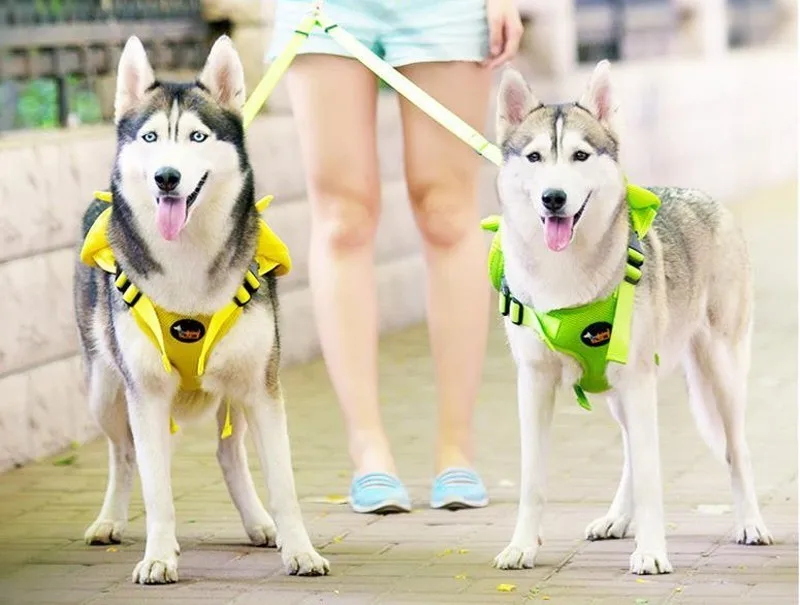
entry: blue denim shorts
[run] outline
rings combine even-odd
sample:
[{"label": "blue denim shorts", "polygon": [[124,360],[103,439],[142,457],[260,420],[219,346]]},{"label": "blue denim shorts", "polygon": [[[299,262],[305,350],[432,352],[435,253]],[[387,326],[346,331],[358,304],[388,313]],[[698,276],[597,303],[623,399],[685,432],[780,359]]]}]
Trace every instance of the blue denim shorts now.
[{"label": "blue denim shorts", "polygon": [[[486,0],[326,0],[322,7],[323,14],[346,30],[393,67],[425,62],[465,61],[478,62],[488,57],[489,34],[486,16]],[[312,7],[310,0],[277,0],[273,33],[266,59],[271,62],[284,48],[299,23]],[[300,48],[299,54],[328,54],[348,57],[352,56],[319,28],[315,29]]]}]

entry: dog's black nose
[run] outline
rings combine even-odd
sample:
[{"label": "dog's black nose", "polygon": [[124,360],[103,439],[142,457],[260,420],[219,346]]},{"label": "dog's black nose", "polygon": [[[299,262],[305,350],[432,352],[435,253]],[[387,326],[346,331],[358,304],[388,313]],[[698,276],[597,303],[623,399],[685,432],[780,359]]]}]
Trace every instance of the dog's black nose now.
[{"label": "dog's black nose", "polygon": [[166,192],[171,192],[177,187],[180,182],[181,176],[180,172],[175,168],[167,166],[161,168],[156,171],[154,177],[157,185],[160,190]]},{"label": "dog's black nose", "polygon": [[566,205],[567,197],[566,193],[560,189],[546,189],[542,195],[542,200],[543,204],[548,211],[555,212],[561,210]]}]

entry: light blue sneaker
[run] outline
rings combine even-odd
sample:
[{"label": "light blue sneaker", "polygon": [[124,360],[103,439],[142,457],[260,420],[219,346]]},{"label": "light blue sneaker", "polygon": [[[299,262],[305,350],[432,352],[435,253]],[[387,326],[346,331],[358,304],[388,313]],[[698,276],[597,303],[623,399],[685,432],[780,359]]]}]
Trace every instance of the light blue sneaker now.
[{"label": "light blue sneaker", "polygon": [[487,506],[489,501],[485,486],[479,476],[473,470],[464,468],[449,468],[437,476],[433,485],[430,506],[435,509],[441,509],[456,510],[466,508],[479,508]]},{"label": "light blue sneaker", "polygon": [[355,513],[366,513],[383,514],[407,512],[411,512],[411,503],[409,495],[404,485],[396,476],[381,472],[375,472],[362,475],[353,479],[350,490],[350,504]]}]

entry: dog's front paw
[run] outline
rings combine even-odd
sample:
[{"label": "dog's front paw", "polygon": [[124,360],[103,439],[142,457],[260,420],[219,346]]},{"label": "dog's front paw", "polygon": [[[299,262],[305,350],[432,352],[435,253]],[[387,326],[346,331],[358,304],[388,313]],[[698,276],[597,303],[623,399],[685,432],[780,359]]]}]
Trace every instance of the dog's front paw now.
[{"label": "dog's front paw", "polygon": [[493,562],[493,566],[499,569],[511,570],[512,569],[525,569],[533,568],[538,549],[538,545],[533,545],[520,547],[512,543],[507,546],[501,553],[496,556]]},{"label": "dog's front paw", "polygon": [[662,550],[650,549],[651,550],[637,548],[630,558],[630,572],[639,575],[651,575],[672,573],[673,569],[668,559],[666,552]]},{"label": "dog's front paw", "polygon": [[132,579],[134,583],[145,584],[163,584],[174,583],[178,581],[177,560],[177,556],[172,556],[161,559],[151,558],[145,558],[136,565],[132,575]]},{"label": "dog's front paw", "polygon": [[282,556],[288,575],[313,576],[327,575],[330,570],[330,566],[329,562],[315,551],[312,549],[307,551],[293,552],[283,551]]},{"label": "dog's front paw", "polygon": [[761,519],[738,525],[735,531],[735,539],[738,544],[753,545],[769,545],[774,543],[772,534]]},{"label": "dog's front paw", "polygon": [[98,519],[85,531],[84,538],[87,545],[97,545],[116,544],[120,543],[126,526],[126,521],[119,521]]},{"label": "dog's front paw", "polygon": [[275,547],[277,544],[277,528],[270,518],[269,523],[262,523],[245,527],[247,533],[253,545],[267,547]]},{"label": "dog's front paw", "polygon": [[631,523],[631,517],[626,514],[613,515],[615,514],[609,514],[594,520],[585,528],[585,535],[586,539],[591,540],[620,539],[626,536]]}]

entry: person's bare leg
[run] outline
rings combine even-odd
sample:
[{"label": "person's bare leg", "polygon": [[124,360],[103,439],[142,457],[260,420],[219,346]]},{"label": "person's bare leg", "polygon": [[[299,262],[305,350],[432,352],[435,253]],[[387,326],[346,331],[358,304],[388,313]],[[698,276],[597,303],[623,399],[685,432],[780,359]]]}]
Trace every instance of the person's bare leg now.
[{"label": "person's bare leg", "polygon": [[349,450],[357,475],[375,471],[394,472],[394,464],[379,414],[377,376],[377,299],[374,263],[374,241],[379,217],[380,181],[376,140],[376,110],[377,78],[356,60],[323,54],[297,56],[288,74],[288,86],[294,115],[298,124],[311,208],[311,236],[309,270],[312,294],[321,344],[327,367],[344,415],[349,441]]},{"label": "person's bare leg", "polygon": [[[485,272],[486,253],[479,225],[477,189],[481,159],[473,150],[403,98],[401,104],[405,143],[405,158],[408,186],[416,220],[422,234],[427,265],[428,295],[428,322],[435,367],[439,404],[436,465],[438,472],[450,467],[471,467],[473,451],[473,413],[481,378],[487,338],[489,314],[489,294]],[[402,67],[400,71],[424,90],[479,131],[483,131],[486,122],[491,80],[489,70],[474,63],[455,62],[451,63],[421,63]]]}]

